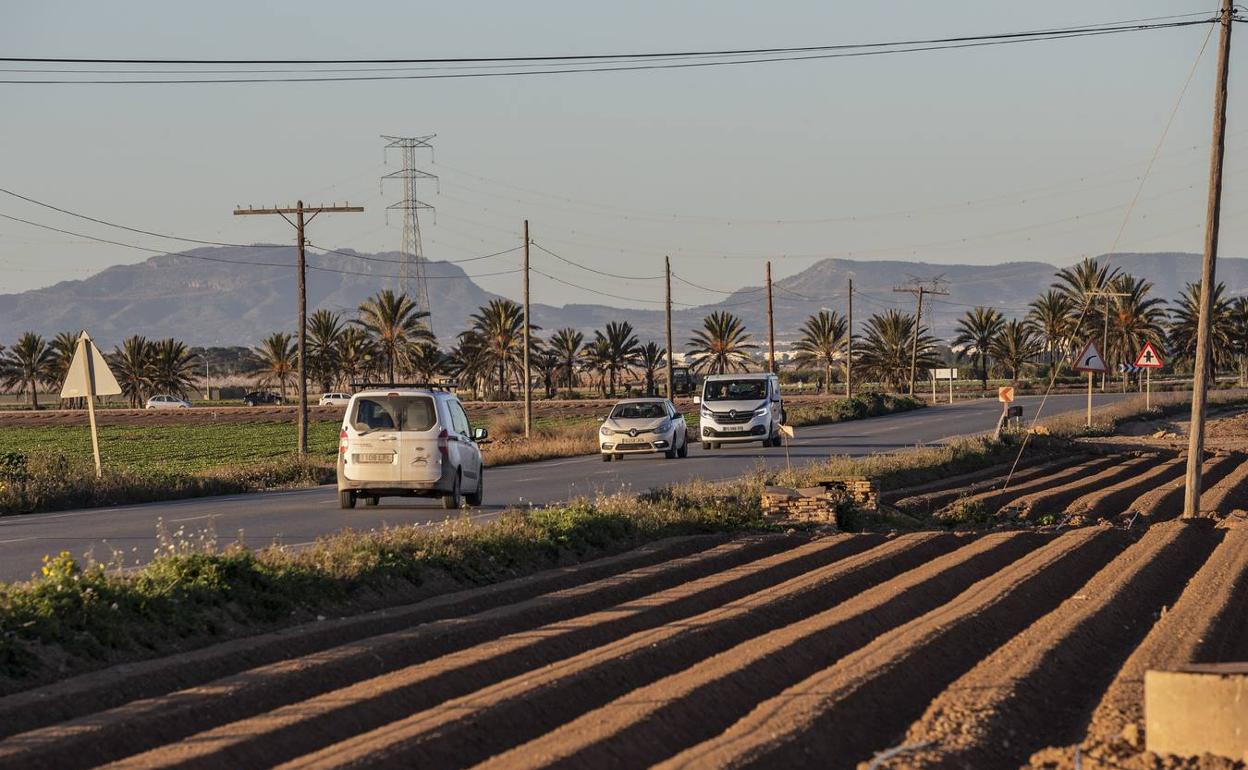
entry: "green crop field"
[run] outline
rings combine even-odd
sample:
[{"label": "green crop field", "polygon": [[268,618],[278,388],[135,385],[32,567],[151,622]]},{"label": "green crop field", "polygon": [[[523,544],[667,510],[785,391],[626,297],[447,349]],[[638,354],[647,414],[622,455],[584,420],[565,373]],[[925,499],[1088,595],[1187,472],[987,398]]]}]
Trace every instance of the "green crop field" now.
[{"label": "green crop field", "polygon": [[[296,445],[296,427],[291,423],[255,423],[247,424],[125,427],[121,426],[104,426],[99,429],[102,459],[106,465],[134,470],[157,469],[192,473],[224,466],[236,466],[258,461],[269,461],[291,455]],[[45,427],[0,427],[0,452],[19,452],[32,455],[59,452],[69,456],[89,458],[91,450],[89,429],[77,426],[49,426]],[[314,459],[332,460],[336,451],[338,424],[329,422],[312,422],[309,427],[309,454]]]}]

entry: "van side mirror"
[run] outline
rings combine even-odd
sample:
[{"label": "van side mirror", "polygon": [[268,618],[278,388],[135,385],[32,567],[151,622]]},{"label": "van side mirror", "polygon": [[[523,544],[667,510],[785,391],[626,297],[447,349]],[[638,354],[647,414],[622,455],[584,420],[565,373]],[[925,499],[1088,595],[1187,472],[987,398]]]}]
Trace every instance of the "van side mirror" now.
[{"label": "van side mirror", "polygon": [[488,430],[484,427],[476,427],[472,433],[473,442],[480,442],[488,439]]},{"label": "van side mirror", "polygon": [[695,405],[701,403],[701,396],[696,394],[692,396],[692,401]]}]

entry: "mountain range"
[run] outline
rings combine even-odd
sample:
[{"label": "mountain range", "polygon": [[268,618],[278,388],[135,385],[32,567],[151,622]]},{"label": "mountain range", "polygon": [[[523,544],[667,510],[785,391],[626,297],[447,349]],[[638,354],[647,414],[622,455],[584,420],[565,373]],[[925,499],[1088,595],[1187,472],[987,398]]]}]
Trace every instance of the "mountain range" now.
[{"label": "mountain range", "polygon": [[[176,337],[192,345],[252,344],[273,331],[294,329],[297,307],[293,272],[294,248],[265,247],[263,264],[257,265],[256,248],[210,247],[154,257],[142,263],[110,267],[85,279],[61,282],[46,288],[0,296],[0,341],[9,344],[26,330],[46,335],[87,328],[101,345],[109,348],[127,336]],[[995,265],[932,264],[912,261],[865,261],[826,259],[774,283],[775,326],[779,342],[793,340],[803,320],[824,306],[845,313],[848,279],[854,279],[856,325],[871,314],[894,307],[913,313],[915,296],[893,291],[916,279],[941,278],[949,294],[925,299],[924,320],[938,337],[949,337],[958,318],[972,305],[996,306],[1008,317],[1025,315],[1027,304],[1052,283],[1057,266],[1041,262],[1006,262]],[[309,261],[320,267],[307,272],[308,307],[350,312],[381,288],[395,288],[398,253],[359,254],[350,251],[317,255]],[[469,326],[471,313],[496,296],[478,286],[457,263],[433,261],[426,266],[434,330],[444,343]],[[533,305],[533,322],[547,332],[567,325],[589,333],[613,320],[631,321],[641,339],[663,340],[663,312],[657,303],[649,310],[595,304]],[[765,338],[767,317],[762,286],[742,286],[716,302],[691,307],[677,303],[706,295],[677,280],[673,282],[673,329],[679,348],[706,314],[722,309],[739,315],[757,340]],[[1156,295],[1173,301],[1187,284],[1200,278],[1200,254],[1165,252],[1113,254],[1103,258],[1128,272],[1153,282]],[[1248,293],[1248,259],[1220,258],[1217,276],[1231,295]],[[686,268],[679,275],[696,284],[721,289],[714,273],[703,276]],[[580,281],[567,266],[560,273]],[[536,274],[533,282],[549,280]]]}]

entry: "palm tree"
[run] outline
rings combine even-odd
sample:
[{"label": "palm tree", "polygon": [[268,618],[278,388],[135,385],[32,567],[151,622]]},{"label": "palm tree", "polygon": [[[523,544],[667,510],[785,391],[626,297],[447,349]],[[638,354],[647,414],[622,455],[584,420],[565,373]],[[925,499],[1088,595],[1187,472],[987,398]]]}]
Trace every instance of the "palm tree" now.
[{"label": "palm tree", "polygon": [[1008,370],[1012,381],[1017,381],[1024,365],[1040,356],[1043,349],[1037,333],[1028,322],[1012,319],[1003,326],[998,334],[994,336],[989,348],[990,355]]},{"label": "palm tree", "polygon": [[444,354],[433,344],[424,343],[413,346],[406,354],[408,365],[413,375],[419,380],[425,382],[433,382],[442,372],[446,363]]},{"label": "palm tree", "polygon": [[566,385],[570,396],[574,386],[575,369],[581,353],[584,340],[584,334],[571,328],[565,328],[557,330],[550,339],[548,347],[558,358],[558,367],[564,371]]},{"label": "palm tree", "polygon": [[[67,376],[78,345],[79,334],[69,331],[64,331],[57,334],[49,344],[53,357],[53,374],[55,383],[63,383]],[[77,408],[84,405],[81,398],[66,399],[66,406],[70,408]]]},{"label": "palm tree", "polygon": [[287,386],[293,382],[297,366],[297,350],[293,340],[293,335],[282,332],[276,332],[262,340],[260,345],[253,349],[261,367],[257,374],[257,385],[267,386],[275,382],[279,386],[282,397],[285,398]]},{"label": "palm tree", "polygon": [[386,288],[359,306],[359,317],[355,322],[374,336],[379,351],[384,358],[389,381],[394,383],[396,366],[400,368],[407,363],[404,356],[413,344],[420,342],[434,343],[435,339],[424,320],[429,314],[418,309],[414,301],[405,294],[398,294]]},{"label": "palm tree", "polygon": [[1231,343],[1236,357],[1239,374],[1239,383],[1242,387],[1248,377],[1248,332],[1248,297],[1239,296],[1233,299],[1231,305]]},{"label": "palm tree", "polygon": [[703,319],[703,329],[695,330],[688,344],[691,365],[695,370],[713,374],[747,370],[751,359],[748,350],[755,349],[759,346],[748,341],[751,337],[739,317],[723,311],[716,311]]},{"label": "palm tree", "polygon": [[[1195,358],[1201,287],[1199,281],[1187,284],[1183,293],[1170,313],[1171,318],[1167,334],[1169,351],[1172,356],[1194,362]],[[1227,356],[1233,352],[1231,342],[1234,326],[1230,302],[1224,298],[1225,285],[1220,282],[1215,285],[1213,296],[1213,312],[1211,318],[1209,349],[1214,372],[1223,366]]]},{"label": "palm tree", "polygon": [[1073,331],[1074,304],[1070,297],[1054,289],[1050,288],[1047,292],[1032,302],[1027,317],[1037,331],[1042,341],[1050,364],[1056,363],[1058,351],[1066,352],[1070,345],[1070,338]]},{"label": "palm tree", "polygon": [[[1164,325],[1166,314],[1161,306],[1165,304],[1164,299],[1147,296],[1153,287],[1152,283],[1124,273],[1112,283],[1113,292],[1127,295],[1113,298],[1110,310],[1108,350],[1104,352],[1108,359],[1130,363],[1146,342],[1161,344],[1164,337]],[[1124,387],[1127,375],[1123,372]]]},{"label": "palm tree", "polygon": [[554,398],[557,388],[556,379],[559,371],[560,359],[557,353],[546,346],[541,345],[532,360],[533,365],[537,367],[541,374],[546,398]]},{"label": "palm tree", "polygon": [[322,308],[314,312],[308,319],[307,325],[308,363],[310,377],[319,383],[323,392],[331,389],[339,368],[337,359],[340,341],[344,328],[341,314]]},{"label": "palm tree", "polygon": [[493,368],[491,360],[486,352],[486,343],[483,337],[474,330],[468,330],[457,336],[455,345],[449,354],[447,368],[461,385],[470,384],[474,397],[484,389],[483,385],[488,379]]},{"label": "palm tree", "polygon": [[963,347],[959,354],[968,354],[973,364],[979,362],[978,372],[981,383],[981,391],[987,388],[989,358],[994,341],[1001,332],[1005,324],[1002,314],[995,309],[981,306],[977,306],[967,312],[958,322],[956,328],[957,333],[952,342],[953,347]]},{"label": "palm tree", "polygon": [[347,326],[342,330],[337,339],[333,356],[336,366],[335,372],[345,386],[365,375],[370,369],[374,351],[373,341],[365,331],[355,326]]},{"label": "palm tree", "polygon": [[1103,291],[1120,275],[1119,268],[1111,268],[1108,263],[1101,263],[1093,258],[1086,258],[1072,267],[1060,269],[1056,274],[1058,281],[1052,284],[1052,288],[1056,289],[1071,301],[1073,307],[1080,310],[1082,320],[1070,333],[1076,336],[1104,319],[1104,303],[1095,303],[1096,295],[1092,292]]},{"label": "palm tree", "polygon": [[[471,317],[471,327],[483,344],[483,351],[497,375],[498,396],[507,399],[511,393],[508,387],[508,373],[520,369],[523,356],[523,329],[524,313],[520,305],[508,299],[495,298]],[[538,327],[530,326],[531,331]]]},{"label": "palm tree", "polygon": [[134,335],[124,340],[109,356],[110,367],[122,390],[132,407],[137,406],[146,398],[152,386],[153,372],[151,349],[152,345],[145,337]]},{"label": "palm tree", "polygon": [[603,336],[598,336],[585,346],[582,353],[582,366],[583,370],[597,376],[597,384],[599,395],[606,396],[606,377],[610,364],[611,352],[607,341]]},{"label": "palm tree", "polygon": [[42,337],[32,332],[25,332],[4,357],[4,386],[8,389],[15,389],[18,394],[30,393],[31,408],[39,409],[37,392],[39,385],[51,385],[56,383],[55,354]]},{"label": "palm tree", "polygon": [[846,319],[834,311],[822,310],[818,313],[810,316],[803,324],[800,340],[793,346],[797,352],[793,359],[798,366],[818,365],[823,368],[826,387],[830,391],[833,380],[833,369],[836,362],[842,358],[848,342],[848,325]]},{"label": "palm tree", "polygon": [[[856,346],[856,361],[868,377],[876,379],[899,391],[908,381],[911,363],[911,354],[914,343],[915,319],[913,315],[890,309],[881,314],[872,315],[866,323],[862,343]],[[935,338],[928,334],[925,327],[920,327],[917,342],[916,368],[926,369],[934,367],[939,362],[935,354]]]},{"label": "palm tree", "polygon": [[657,370],[664,365],[666,358],[666,350],[653,341],[649,341],[639,350],[638,364],[644,373],[645,395],[651,396],[656,395],[657,391],[655,384]]},{"label": "palm tree", "polygon": [[595,331],[595,340],[605,340],[608,354],[606,364],[609,386],[608,395],[614,397],[615,387],[621,372],[637,364],[641,346],[629,322],[608,322],[604,331]]},{"label": "palm tree", "polygon": [[191,388],[195,377],[195,357],[183,342],[172,338],[167,338],[150,344],[148,351],[151,370],[151,384],[154,389],[184,397]]}]

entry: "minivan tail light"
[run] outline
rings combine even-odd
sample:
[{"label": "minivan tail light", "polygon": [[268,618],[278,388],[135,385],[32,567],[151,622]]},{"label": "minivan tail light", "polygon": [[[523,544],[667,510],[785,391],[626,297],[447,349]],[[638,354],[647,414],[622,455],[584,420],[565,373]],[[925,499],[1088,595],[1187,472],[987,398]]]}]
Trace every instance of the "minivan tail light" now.
[{"label": "minivan tail light", "polygon": [[348,447],[347,442],[348,434],[346,430],[342,429],[339,434],[340,444],[339,450],[341,455],[345,455]]},{"label": "minivan tail light", "polygon": [[438,435],[437,440],[437,447],[442,459],[447,460],[449,456],[449,433],[447,429],[443,428]]}]

